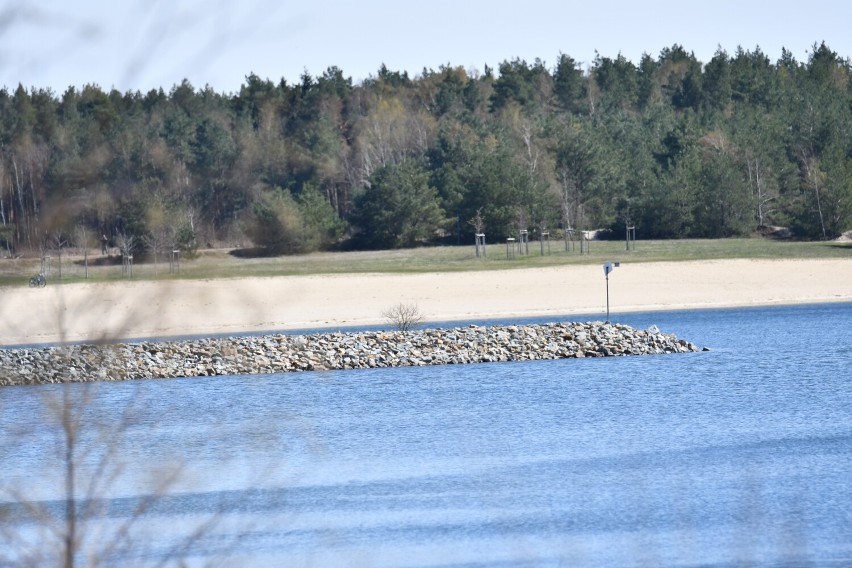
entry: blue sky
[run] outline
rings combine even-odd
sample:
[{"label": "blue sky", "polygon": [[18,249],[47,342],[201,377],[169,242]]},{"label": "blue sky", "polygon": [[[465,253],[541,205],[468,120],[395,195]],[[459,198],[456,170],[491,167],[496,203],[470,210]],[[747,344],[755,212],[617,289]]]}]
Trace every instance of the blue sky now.
[{"label": "blue sky", "polygon": [[266,0],[76,0],[0,0],[0,86],[50,88],[60,95],[68,87],[90,83],[123,91],[163,87],[166,91],[185,78],[198,88],[208,85],[218,92],[236,92],[249,72],[276,81],[298,82],[304,70],[316,76],[335,64],[356,82],[375,74],[383,62],[390,70],[408,71],[412,77],[446,63],[479,71],[517,57],[531,62],[538,57],[551,67],[561,52],[589,65],[597,54],[614,58],[620,53],[636,64],[644,52],[656,57],[663,48],[679,43],[706,64],[720,46],[732,55],[739,46],[751,51],[757,46],[775,62],[785,46],[800,61],[806,61],[813,44],[823,41],[842,57],[852,57],[852,35],[847,28],[852,19],[852,3],[821,0],[807,2],[730,0],[697,3],[663,0],[634,1],[482,0],[435,0],[409,3],[403,0],[305,0],[301,2]]}]

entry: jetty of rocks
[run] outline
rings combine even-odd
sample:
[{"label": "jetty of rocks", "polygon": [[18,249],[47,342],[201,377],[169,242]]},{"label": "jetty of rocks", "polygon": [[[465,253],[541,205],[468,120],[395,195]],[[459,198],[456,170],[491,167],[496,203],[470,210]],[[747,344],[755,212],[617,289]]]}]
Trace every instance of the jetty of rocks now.
[{"label": "jetty of rocks", "polygon": [[444,329],[321,333],[306,335],[278,334],[183,340],[68,345],[47,347],[0,349],[0,385],[10,385],[251,374],[475,363],[696,352],[700,349],[693,344],[655,329],[639,330],[625,325],[600,322],[570,323],[488,326],[473,325]]}]

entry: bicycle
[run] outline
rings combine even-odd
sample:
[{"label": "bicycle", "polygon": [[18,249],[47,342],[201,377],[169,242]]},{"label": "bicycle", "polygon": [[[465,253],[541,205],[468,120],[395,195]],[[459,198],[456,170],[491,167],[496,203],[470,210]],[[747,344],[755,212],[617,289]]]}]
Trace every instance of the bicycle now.
[{"label": "bicycle", "polygon": [[46,286],[46,279],[44,275],[40,273],[32,277],[29,282],[29,287],[38,287],[40,288]]}]

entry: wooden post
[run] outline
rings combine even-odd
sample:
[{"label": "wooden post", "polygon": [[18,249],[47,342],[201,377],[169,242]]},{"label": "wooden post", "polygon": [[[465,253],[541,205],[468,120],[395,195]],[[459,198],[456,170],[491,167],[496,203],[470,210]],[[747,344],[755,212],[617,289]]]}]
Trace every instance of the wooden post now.
[{"label": "wooden post", "polygon": [[485,233],[476,233],[475,237],[476,241],[476,256],[477,258],[486,256],[485,239]]},{"label": "wooden post", "polygon": [[635,225],[626,224],[626,250],[631,250],[631,242],[632,244],[632,249],[635,250],[635,238],[636,240],[635,231]]},{"label": "wooden post", "polygon": [[519,233],[519,237],[518,244],[519,254],[525,255],[529,255],[528,244],[528,230],[520,230]]},{"label": "wooden post", "polygon": [[590,240],[588,231],[580,231],[580,254],[590,254]]},{"label": "wooden post", "polygon": [[572,227],[568,226],[564,232],[565,252],[576,250],[575,241],[576,232]]}]

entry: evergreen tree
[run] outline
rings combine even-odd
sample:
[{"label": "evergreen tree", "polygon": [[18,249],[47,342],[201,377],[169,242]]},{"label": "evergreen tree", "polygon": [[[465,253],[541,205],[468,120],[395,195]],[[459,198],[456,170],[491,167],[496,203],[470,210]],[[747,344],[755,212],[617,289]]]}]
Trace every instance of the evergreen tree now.
[{"label": "evergreen tree", "polygon": [[369,186],[356,198],[353,221],[358,229],[357,240],[364,246],[370,248],[393,248],[408,247],[433,241],[442,234],[446,223],[445,215],[440,206],[436,189],[430,185],[427,172],[412,160],[407,160],[397,164],[391,164],[381,167],[371,176]]}]

